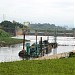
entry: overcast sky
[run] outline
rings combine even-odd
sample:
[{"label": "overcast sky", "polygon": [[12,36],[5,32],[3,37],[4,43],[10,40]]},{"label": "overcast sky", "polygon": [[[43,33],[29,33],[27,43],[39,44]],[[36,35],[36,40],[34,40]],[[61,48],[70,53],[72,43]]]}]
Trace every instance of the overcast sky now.
[{"label": "overcast sky", "polygon": [[69,27],[73,26],[74,28],[74,0],[0,0],[0,23],[3,19],[3,13],[4,15],[4,19],[12,21],[13,20],[17,21],[21,23],[26,22],[24,21],[29,21],[31,23],[50,23],[50,24],[52,23],[56,25],[66,26],[68,25]]}]

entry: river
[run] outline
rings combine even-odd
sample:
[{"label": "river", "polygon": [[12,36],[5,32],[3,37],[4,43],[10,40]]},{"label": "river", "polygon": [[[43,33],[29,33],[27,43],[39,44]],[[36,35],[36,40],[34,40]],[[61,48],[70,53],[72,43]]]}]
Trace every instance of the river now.
[{"label": "river", "polygon": [[[15,61],[22,60],[18,55],[19,51],[23,50],[22,49],[22,42],[21,44],[17,44],[9,47],[0,47],[0,62],[4,62]],[[57,55],[59,53],[69,52],[73,50],[75,50],[75,38],[73,37],[57,37],[57,42],[59,46],[58,47],[56,50]],[[26,39],[29,40],[30,40],[30,44],[34,43],[36,38],[35,36],[28,36],[27,34]],[[38,42],[40,39],[40,37],[44,38],[43,39],[43,40],[47,40],[47,38],[48,36],[42,36],[38,36]],[[49,41],[50,42],[54,42],[54,37],[53,36],[49,36]],[[23,39],[23,36],[15,36],[17,37],[13,37],[11,38]],[[48,55],[53,55],[54,50],[52,50],[52,52]]]}]

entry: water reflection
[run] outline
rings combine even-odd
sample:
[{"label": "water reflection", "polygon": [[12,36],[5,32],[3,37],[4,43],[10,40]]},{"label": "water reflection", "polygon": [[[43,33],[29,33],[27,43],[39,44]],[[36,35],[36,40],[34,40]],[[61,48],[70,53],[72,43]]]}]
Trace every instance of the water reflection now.
[{"label": "water reflection", "polygon": [[19,58],[18,53],[21,49],[22,51],[21,45],[22,47],[22,44],[18,44],[13,47],[1,47],[0,50],[0,62],[4,62],[5,60],[5,62],[10,61],[21,60],[21,58]]}]

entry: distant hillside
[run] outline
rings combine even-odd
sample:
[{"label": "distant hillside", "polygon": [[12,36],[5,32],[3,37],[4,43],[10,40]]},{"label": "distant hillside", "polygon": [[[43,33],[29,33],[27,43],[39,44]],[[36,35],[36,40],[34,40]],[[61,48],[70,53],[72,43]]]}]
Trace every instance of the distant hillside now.
[{"label": "distant hillside", "polygon": [[31,24],[28,26],[32,29],[37,30],[42,30],[40,29],[47,30],[55,30],[56,27],[58,30],[66,30],[66,28],[64,27],[59,26],[55,26],[55,24],[51,24],[47,23],[42,24],[38,23],[39,24]]}]

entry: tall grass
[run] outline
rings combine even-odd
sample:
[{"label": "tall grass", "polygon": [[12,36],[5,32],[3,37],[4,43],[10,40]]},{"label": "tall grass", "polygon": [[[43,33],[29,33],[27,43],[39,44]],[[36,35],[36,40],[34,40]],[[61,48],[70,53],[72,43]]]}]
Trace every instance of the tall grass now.
[{"label": "tall grass", "polygon": [[47,60],[27,60],[29,61],[26,60],[22,61],[10,62],[0,63],[0,75],[75,75],[75,58],[67,58],[63,59],[59,59]]}]

